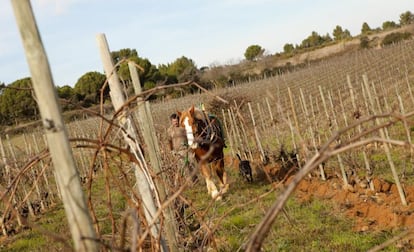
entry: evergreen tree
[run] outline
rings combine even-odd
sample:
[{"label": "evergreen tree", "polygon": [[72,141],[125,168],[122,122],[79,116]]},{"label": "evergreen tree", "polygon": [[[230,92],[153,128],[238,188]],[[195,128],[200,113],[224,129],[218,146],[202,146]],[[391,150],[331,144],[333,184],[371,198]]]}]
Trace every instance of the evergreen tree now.
[{"label": "evergreen tree", "polygon": [[294,50],[295,49],[293,44],[287,44],[289,43],[285,44],[283,48],[284,52],[285,53],[287,53],[288,54],[293,52]]},{"label": "evergreen tree", "polygon": [[257,60],[259,58],[263,55],[264,51],[264,50],[261,46],[257,45],[252,45],[248,47],[245,52],[244,55],[246,59],[246,60],[253,61]]},{"label": "evergreen tree", "polygon": [[414,14],[409,11],[407,11],[405,12],[400,15],[400,25],[406,25],[414,23]]},{"label": "evergreen tree", "polygon": [[393,21],[385,21],[384,23],[383,21],[382,28],[384,30],[393,29],[398,27],[398,25]]},{"label": "evergreen tree", "polygon": [[334,40],[337,41],[339,41],[350,38],[352,37],[348,29],[343,30],[341,26],[337,25],[333,31]]},{"label": "evergreen tree", "polygon": [[25,78],[16,81],[4,88],[1,94],[0,105],[0,113],[4,123],[9,124],[13,124],[14,122],[37,119],[39,113],[37,105],[33,96],[31,78]]},{"label": "evergreen tree", "polygon": [[362,24],[361,33],[363,35],[364,35],[368,34],[372,31],[369,25],[365,22]]},{"label": "evergreen tree", "polygon": [[[74,92],[80,101],[83,101],[83,106],[88,107],[93,104],[98,104],[100,99],[100,91],[104,84],[106,80],[106,76],[105,75],[95,71],[96,72],[89,72],[80,77],[74,87]],[[104,98],[107,98],[109,93],[109,88],[106,88],[104,94]]]}]

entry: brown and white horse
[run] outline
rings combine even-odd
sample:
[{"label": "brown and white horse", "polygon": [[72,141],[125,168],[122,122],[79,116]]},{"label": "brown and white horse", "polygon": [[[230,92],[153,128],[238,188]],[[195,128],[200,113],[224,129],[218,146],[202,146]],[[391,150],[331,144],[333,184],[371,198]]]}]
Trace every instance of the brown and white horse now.
[{"label": "brown and white horse", "polygon": [[[180,126],[185,128],[189,147],[193,151],[201,173],[205,179],[208,192],[213,199],[219,200],[221,199],[221,195],[227,192],[229,186],[227,182],[227,174],[224,169],[224,156],[223,149],[225,144],[224,142],[222,129],[217,118],[208,116],[205,112],[194,107],[194,105],[187,110],[177,113],[180,117]],[[218,176],[220,191],[217,188],[213,180],[214,173]]]}]

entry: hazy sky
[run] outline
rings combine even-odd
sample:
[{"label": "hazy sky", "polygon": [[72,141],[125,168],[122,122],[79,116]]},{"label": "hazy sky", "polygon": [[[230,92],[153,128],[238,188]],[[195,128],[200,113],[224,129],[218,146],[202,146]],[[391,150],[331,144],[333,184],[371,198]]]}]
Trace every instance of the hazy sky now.
[{"label": "hazy sky", "polygon": [[[322,35],[329,33],[332,38],[332,30],[338,25],[356,35],[360,33],[363,21],[373,28],[381,27],[383,21],[393,21],[399,23],[399,15],[406,11],[414,12],[414,0],[406,0],[261,0],[79,0],[33,0],[32,5],[51,67],[55,84],[59,86],[68,85],[73,86],[82,75],[90,71],[103,72],[96,40],[97,33],[105,33],[111,51],[127,48],[136,49],[140,57],[149,59],[154,65],[171,63],[182,56],[192,59],[198,67],[215,65],[236,63],[244,58],[244,53],[247,47],[254,44],[260,45],[270,54],[282,51],[285,43],[299,44],[314,31]],[[9,84],[19,79],[30,76],[24,53],[22,44],[13,13],[10,0],[0,0],[0,81]]]}]

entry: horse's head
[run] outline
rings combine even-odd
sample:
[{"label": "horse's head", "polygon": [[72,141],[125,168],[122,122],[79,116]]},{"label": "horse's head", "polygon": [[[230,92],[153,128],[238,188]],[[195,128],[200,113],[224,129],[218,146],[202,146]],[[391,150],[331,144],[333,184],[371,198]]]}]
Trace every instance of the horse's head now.
[{"label": "horse's head", "polygon": [[188,143],[191,148],[197,148],[197,145],[195,141],[195,136],[198,132],[198,128],[194,114],[195,109],[193,104],[193,106],[189,108],[189,109],[182,112],[179,111],[177,112],[180,118],[180,127],[184,127],[186,131],[187,139]]},{"label": "horse's head", "polygon": [[189,146],[193,149],[201,147],[205,149],[209,149],[210,147],[217,148],[222,148],[224,145],[224,140],[222,137],[222,132],[220,124],[215,116],[210,116],[203,111],[194,107],[194,105],[189,108],[189,109],[182,112],[178,112],[180,119],[180,127],[185,128],[188,142]]}]

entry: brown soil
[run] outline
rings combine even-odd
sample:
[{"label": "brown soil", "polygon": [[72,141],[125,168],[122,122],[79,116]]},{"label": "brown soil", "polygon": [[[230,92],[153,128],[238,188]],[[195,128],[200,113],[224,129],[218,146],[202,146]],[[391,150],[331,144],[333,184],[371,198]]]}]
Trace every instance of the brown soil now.
[{"label": "brown soil", "polygon": [[396,185],[383,180],[377,179],[373,180],[375,189],[371,190],[364,185],[343,186],[343,182],[338,179],[330,179],[322,182],[319,178],[302,180],[296,189],[295,196],[302,201],[306,201],[314,197],[330,200],[336,203],[338,210],[347,216],[355,219],[354,231],[373,231],[399,229],[403,227],[414,227],[414,186],[404,186],[404,190],[408,206],[403,206]]},{"label": "brown soil", "polygon": [[314,198],[324,199],[335,202],[338,211],[355,220],[354,230],[363,232],[368,231],[391,230],[406,227],[414,227],[414,186],[405,185],[404,190],[408,206],[403,206],[402,202],[395,184],[379,179],[373,178],[374,190],[371,190],[366,184],[362,183],[352,185],[344,186],[342,181],[337,178],[331,178],[325,181],[318,178],[308,178],[301,181],[295,192],[295,197],[301,201],[308,201]]},{"label": "brown soil", "polygon": [[[353,229],[360,232],[390,230],[405,228],[414,228],[414,185],[402,184],[408,206],[403,206],[397,187],[394,183],[378,178],[371,179],[374,190],[370,189],[370,185],[362,179],[350,179],[350,185],[345,186],[342,180],[335,176],[331,176],[325,182],[315,175],[311,178],[307,177],[300,182],[295,191],[294,196],[301,202],[309,201],[315,198],[329,201],[334,203],[337,211],[354,220],[354,225]],[[270,179],[279,181],[286,180],[285,185],[289,183],[293,177],[296,167],[288,167],[284,169],[278,164],[274,164],[258,169],[259,165],[253,165],[254,169],[254,177],[258,180],[266,180]],[[238,165],[238,160],[233,160],[229,159],[227,163],[236,168]]]}]

